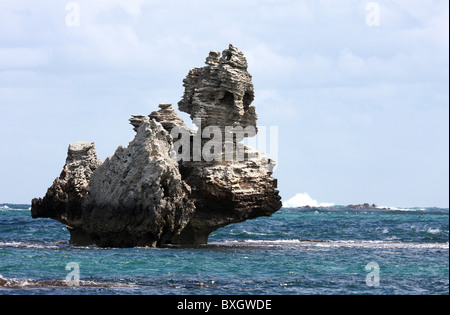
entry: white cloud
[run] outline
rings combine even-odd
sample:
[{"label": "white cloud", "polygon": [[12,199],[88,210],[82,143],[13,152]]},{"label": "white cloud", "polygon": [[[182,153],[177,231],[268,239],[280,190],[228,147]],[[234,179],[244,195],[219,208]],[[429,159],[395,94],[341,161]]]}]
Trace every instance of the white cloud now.
[{"label": "white cloud", "polygon": [[[0,0],[0,98],[2,130],[12,144],[19,143],[25,147],[33,145],[33,138],[7,133],[18,125],[10,119],[24,111],[37,122],[42,135],[53,134],[65,147],[66,139],[78,136],[73,129],[84,114],[95,124],[90,135],[106,153],[123,143],[122,129],[131,132],[127,120],[129,114],[146,114],[157,107],[158,101],[177,103],[183,94],[182,81],[191,67],[201,67],[210,50],[223,50],[231,42],[247,56],[256,91],[255,103],[261,124],[280,126],[280,161],[277,176],[283,195],[296,195],[296,179],[302,178],[308,191],[323,191],[336,202],[347,199],[359,189],[358,176],[343,172],[350,167],[367,163],[361,159],[349,160],[349,156],[365,147],[371,152],[394,148],[409,158],[404,161],[405,169],[396,173],[402,180],[423,185],[421,192],[411,193],[411,198],[432,200],[437,186],[448,188],[448,175],[440,175],[445,167],[436,163],[420,164],[419,154],[409,154],[433,141],[434,145],[425,153],[432,157],[449,156],[445,132],[436,132],[436,126],[448,127],[448,72],[448,0],[379,0],[381,12],[381,27],[367,27],[365,5],[371,0],[248,0],[244,1],[178,0],[75,0],[80,6],[80,27],[66,26],[66,1]],[[384,187],[393,195],[378,203],[399,204],[399,185],[373,181],[370,195],[378,187]],[[420,183],[434,182],[436,186],[421,184],[413,177],[419,164],[422,173],[438,174]],[[409,141],[412,120],[424,137]],[[59,145],[54,145],[49,152],[41,151],[39,161],[62,150]],[[62,131],[54,134],[54,119],[65,116]],[[352,176],[356,179],[344,187],[335,181]],[[396,169],[396,163],[387,158],[381,167]],[[23,133],[36,134],[29,124],[22,124]],[[377,178],[377,171],[367,167],[365,176]],[[48,174],[56,174],[61,166],[55,161],[54,169],[45,169]],[[29,165],[29,156],[21,155],[19,165]],[[438,110],[442,115],[426,115],[429,110]],[[22,168],[23,174],[32,173],[32,169]],[[20,191],[13,184],[6,189]],[[445,201],[449,194],[436,198]],[[398,130],[409,130],[404,135]],[[75,108],[79,116],[72,115]],[[39,141],[47,142],[43,135]]]},{"label": "white cloud", "polygon": [[346,48],[339,53],[338,62],[338,67],[340,71],[346,73],[350,75],[361,75],[363,69],[365,65],[365,60],[362,58],[358,56],[354,55],[350,49]]},{"label": "white cloud", "polygon": [[51,53],[45,49],[21,48],[17,48],[0,48],[0,70],[15,69],[28,69],[46,65],[48,64]]},{"label": "white cloud", "polygon": [[266,77],[270,75],[272,77],[276,76],[276,77],[284,79],[289,76],[295,73],[295,70],[298,65],[298,61],[294,57],[287,55],[281,54],[274,51],[274,48],[262,43],[250,46],[245,51],[246,56],[249,62],[251,70],[256,73],[262,77]]}]

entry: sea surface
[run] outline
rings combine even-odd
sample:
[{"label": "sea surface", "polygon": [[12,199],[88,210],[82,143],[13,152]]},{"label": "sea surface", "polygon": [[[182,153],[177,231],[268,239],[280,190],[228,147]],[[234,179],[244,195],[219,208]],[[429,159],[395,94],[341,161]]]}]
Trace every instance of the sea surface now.
[{"label": "sea surface", "polygon": [[271,217],[260,218],[220,229],[210,235],[209,245],[187,248],[161,248],[102,249],[95,246],[79,247],[68,244],[69,234],[63,225],[51,219],[32,219],[28,205],[0,204],[0,295],[27,294],[58,294],[114,295],[133,294],[162,295],[330,295],[366,294],[387,295],[449,295],[449,209],[431,208],[414,208],[390,210],[355,210],[342,207],[301,209],[284,208]]}]

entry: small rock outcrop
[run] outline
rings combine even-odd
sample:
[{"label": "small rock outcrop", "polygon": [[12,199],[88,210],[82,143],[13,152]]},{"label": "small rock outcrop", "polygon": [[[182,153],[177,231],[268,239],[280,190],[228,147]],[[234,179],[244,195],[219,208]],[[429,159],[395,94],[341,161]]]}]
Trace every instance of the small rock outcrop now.
[{"label": "small rock outcrop", "polygon": [[60,175],[48,190],[46,195],[43,199],[37,198],[32,200],[31,214],[33,218],[45,217],[57,220],[64,224],[69,224],[80,220],[82,213],[82,202],[85,195],[86,195],[91,176],[96,169],[103,163],[97,159],[97,155],[95,149],[95,143],[83,142],[78,142],[73,144],[69,145],[66,162]]},{"label": "small rock outcrop", "polygon": [[160,110],[152,112],[149,116],[150,119],[153,119],[162,124],[163,128],[169,132],[175,127],[183,128],[188,129],[184,121],[177,115],[172,106],[172,104],[160,104],[159,106]]},{"label": "small rock outcrop", "polygon": [[390,208],[383,207],[379,207],[375,204],[370,205],[369,203],[363,203],[365,204],[350,205],[346,206],[346,208],[360,210],[360,209],[369,210],[390,210]]},{"label": "small rock outcrop", "polygon": [[[223,226],[263,216],[270,216],[281,208],[281,199],[277,189],[277,181],[271,176],[275,163],[262,153],[243,145],[242,139],[256,135],[257,121],[256,109],[252,104],[254,97],[254,89],[251,76],[247,71],[247,61],[242,52],[232,45],[221,53],[212,51],[207,58],[205,67],[191,70],[184,81],[185,91],[183,98],[179,103],[179,109],[189,114],[198,128],[197,132],[189,129],[170,104],[160,104],[160,109],[147,116],[135,115],[129,120],[137,134],[127,148],[119,147],[113,156],[101,163],[96,157],[94,143],[78,143],[70,145],[66,164],[61,175],[48,190],[44,199],[34,199],[32,203],[32,218],[45,217],[55,219],[65,224],[70,232],[72,244],[81,245],[95,244],[102,247],[162,246],[171,244],[190,245],[206,244],[210,233]],[[233,136],[237,129],[239,136]]]}]

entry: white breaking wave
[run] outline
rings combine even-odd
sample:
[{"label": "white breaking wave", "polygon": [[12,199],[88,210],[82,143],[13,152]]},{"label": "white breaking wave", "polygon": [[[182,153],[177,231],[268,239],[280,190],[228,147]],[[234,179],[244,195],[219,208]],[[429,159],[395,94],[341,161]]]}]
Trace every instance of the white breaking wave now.
[{"label": "white breaking wave", "polygon": [[31,207],[27,208],[29,209],[17,208],[19,209],[9,207],[8,205],[2,205],[4,206],[0,206],[0,211],[30,211],[31,209]]},{"label": "white breaking wave", "polygon": [[7,241],[0,241],[0,248],[28,248],[47,249],[59,249],[58,245],[46,244],[29,243],[25,242]]},{"label": "white breaking wave", "polygon": [[[0,287],[18,289],[22,288],[59,287],[70,287],[65,280],[42,280],[24,279],[6,278],[0,275]],[[124,287],[138,287],[135,283],[106,282],[102,282],[79,280],[78,286],[83,287],[102,287],[106,288],[115,287],[119,288]]]},{"label": "white breaking wave", "polygon": [[311,198],[308,193],[299,193],[287,201],[283,203],[283,207],[291,208],[295,208],[308,206],[313,207],[330,207],[335,205],[332,203],[321,203]]},{"label": "white breaking wave", "polygon": [[377,206],[377,208],[382,210],[386,209],[396,211],[424,211],[427,209],[423,208],[403,208],[388,206]]},{"label": "white breaking wave", "polygon": [[437,234],[441,233],[441,230],[438,228],[432,229],[434,228],[429,228],[427,231],[428,233],[433,234]]},{"label": "white breaking wave", "polygon": [[449,243],[409,243],[390,241],[371,241],[349,240],[326,241],[314,240],[309,241],[307,240],[291,239],[289,240],[240,240],[216,242],[211,242],[210,245],[221,246],[228,246],[271,247],[282,247],[291,246],[301,248],[309,248],[313,247],[322,248],[366,248],[389,249],[399,249],[403,248],[408,249],[449,249]]}]

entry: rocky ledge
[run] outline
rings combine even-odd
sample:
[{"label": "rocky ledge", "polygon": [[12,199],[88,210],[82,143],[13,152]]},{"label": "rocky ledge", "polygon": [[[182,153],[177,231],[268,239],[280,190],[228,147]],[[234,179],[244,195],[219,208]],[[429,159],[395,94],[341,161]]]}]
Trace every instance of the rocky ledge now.
[{"label": "rocky ledge", "polygon": [[349,205],[345,208],[360,210],[360,209],[367,210],[391,210],[391,208],[381,207],[380,207],[375,204],[363,203],[365,204]]},{"label": "rocky ledge", "polygon": [[[126,148],[120,146],[113,156],[108,158],[102,163],[97,158],[94,143],[80,142],[69,145],[67,160],[60,177],[56,179],[44,198],[32,199],[32,218],[52,218],[65,224],[70,233],[70,242],[75,245],[97,245],[103,247],[165,246],[170,244],[187,245],[207,244],[209,234],[223,226],[263,216],[270,216],[281,208],[281,199],[272,173],[275,163],[262,153],[241,144],[243,138],[255,136],[257,131],[257,119],[256,108],[250,104],[254,101],[254,89],[251,76],[247,71],[247,60],[241,51],[232,45],[221,53],[212,51],[207,58],[205,67],[192,69],[184,81],[185,91],[183,98],[179,103],[179,109],[189,114],[198,128],[197,132],[189,129],[170,104],[161,104],[160,109],[147,116],[135,115],[129,120],[137,134]],[[245,134],[233,136],[228,135],[246,128]]]}]

